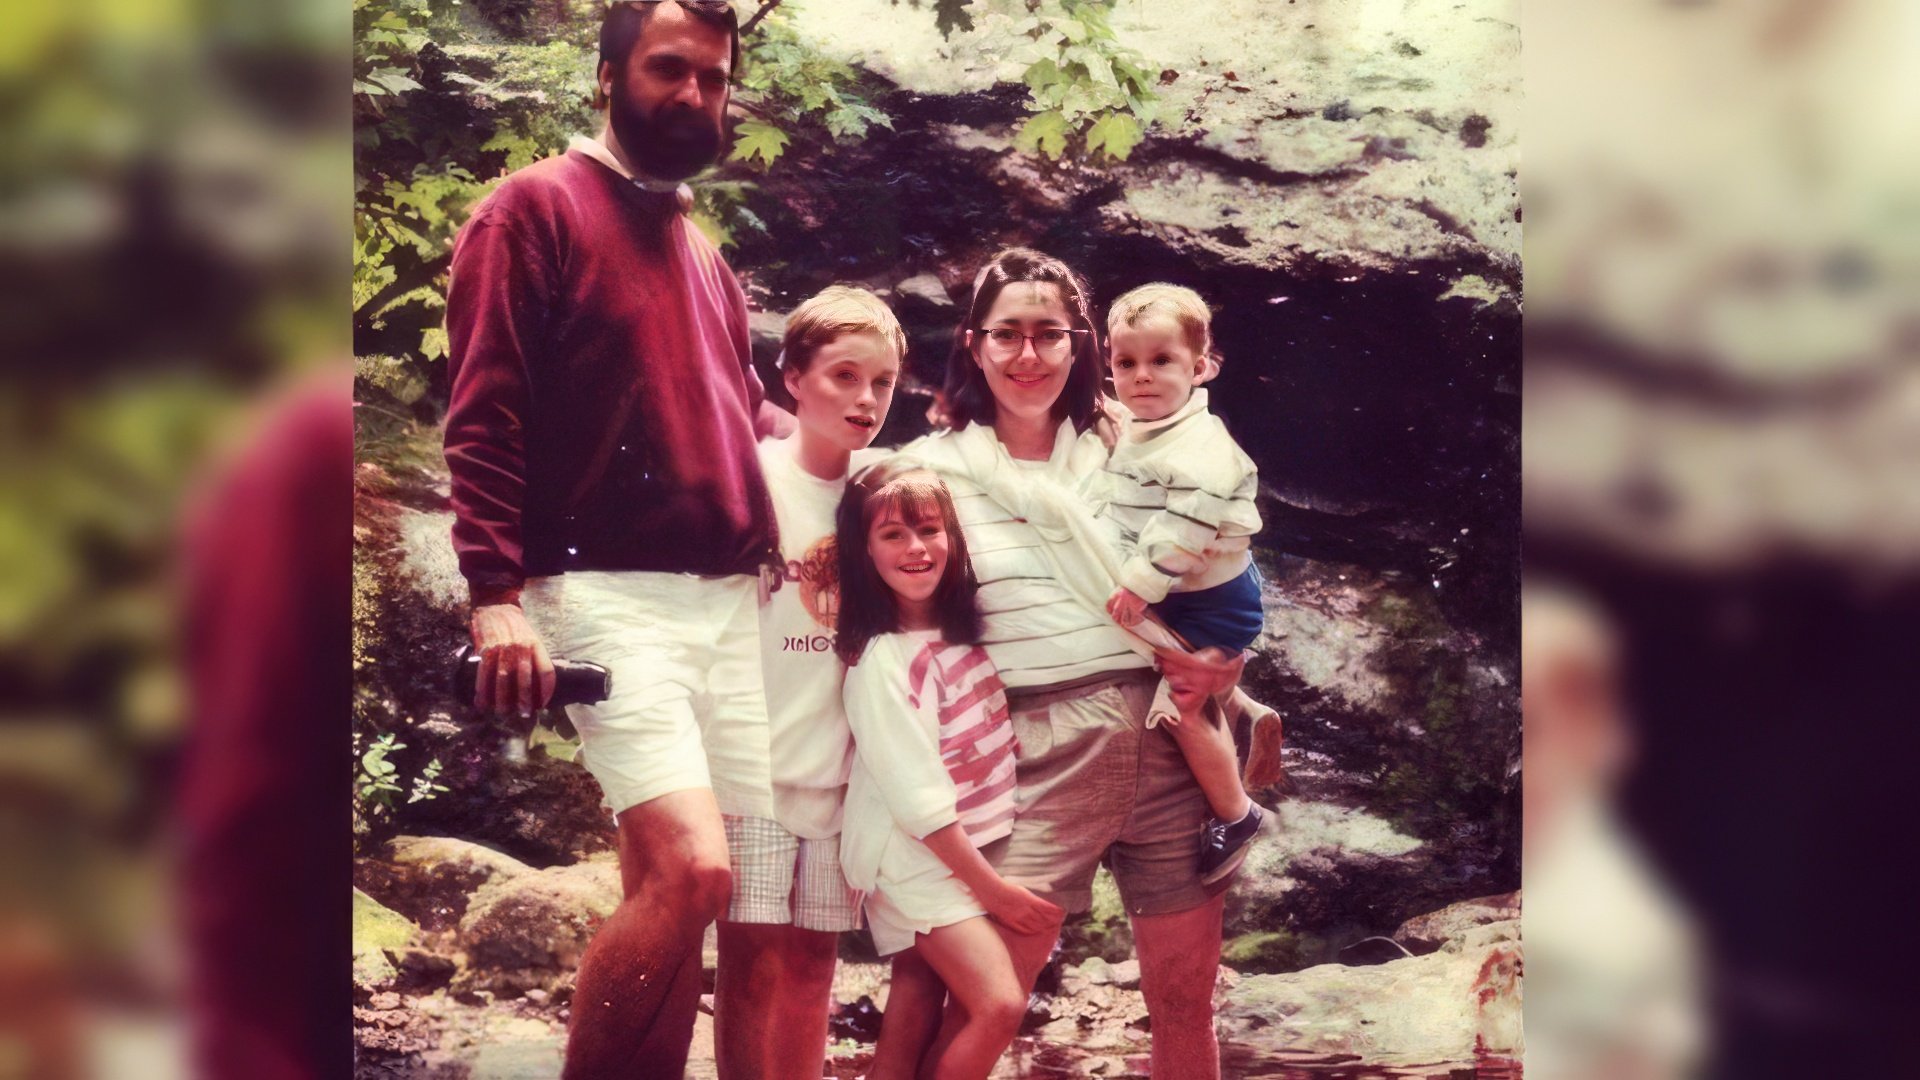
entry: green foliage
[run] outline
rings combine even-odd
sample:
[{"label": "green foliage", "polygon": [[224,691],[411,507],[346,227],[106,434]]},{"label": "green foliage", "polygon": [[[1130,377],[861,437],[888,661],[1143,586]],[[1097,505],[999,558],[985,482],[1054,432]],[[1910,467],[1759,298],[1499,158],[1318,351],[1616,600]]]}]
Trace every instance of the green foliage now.
[{"label": "green foliage", "polygon": [[[1141,54],[1122,45],[1115,39],[1107,14],[1114,0],[992,0],[984,6],[997,16],[994,26],[1010,43],[1008,57],[1027,64],[1022,78],[1030,93],[1029,107],[1035,114],[1020,131],[1016,142],[1022,149],[1056,158],[1065,156],[1076,134],[1087,154],[1117,161],[1126,159],[1155,119],[1155,74]],[[952,36],[945,20],[941,31]]]},{"label": "green foliage", "polygon": [[735,101],[758,118],[736,126],[736,147],[730,160],[752,163],[757,157],[763,170],[778,161],[795,135],[824,148],[862,138],[874,127],[892,128],[892,118],[874,104],[875,81],[847,63],[825,55],[799,39],[784,11],[773,8],[743,42],[744,53]]},{"label": "green foliage", "polygon": [[1015,143],[1018,148],[1027,152],[1039,151],[1050,157],[1058,158],[1064,153],[1070,129],[1065,116],[1058,111],[1047,111],[1035,115],[1026,122],[1016,136]]},{"label": "green foliage", "polygon": [[370,804],[390,809],[393,795],[403,791],[398,782],[398,766],[388,760],[388,755],[406,748],[406,744],[398,742],[394,733],[386,733],[377,737],[371,746],[359,754],[359,772],[355,780],[357,794],[363,805]]},{"label": "green foliage", "polygon": [[736,245],[740,233],[745,232],[765,236],[769,231],[767,225],[748,205],[749,196],[757,189],[753,183],[742,181],[716,181],[701,184],[695,191],[695,204],[690,216],[693,221],[717,247],[728,247]]},{"label": "green foliage", "polygon": [[[448,0],[354,0],[355,249],[352,288],[356,353],[389,357],[418,369],[419,378],[396,380],[410,392],[430,386],[429,366],[444,356],[444,274],[453,237],[470,209],[502,175],[562,150],[570,135],[592,129],[592,37],[600,8],[584,0],[536,9],[527,4],[487,3],[476,18]],[[519,29],[540,39],[536,44],[503,39],[501,34]]]}]

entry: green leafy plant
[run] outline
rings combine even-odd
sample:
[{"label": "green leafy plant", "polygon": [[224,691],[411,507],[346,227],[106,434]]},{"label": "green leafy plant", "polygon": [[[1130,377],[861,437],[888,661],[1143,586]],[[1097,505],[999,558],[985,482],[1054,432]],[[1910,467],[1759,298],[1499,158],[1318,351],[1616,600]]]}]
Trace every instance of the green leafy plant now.
[{"label": "green leafy plant", "polygon": [[859,140],[875,127],[892,129],[892,118],[874,103],[877,82],[846,62],[828,56],[804,42],[793,30],[787,14],[776,1],[764,4],[744,26],[742,69],[737,80],[736,103],[755,117],[737,125],[735,146],[730,159],[768,169],[785,153],[795,136],[820,147]]},{"label": "green leafy plant", "polygon": [[[1087,155],[1114,161],[1126,160],[1155,120],[1157,73],[1140,53],[1117,42],[1108,15],[1115,0],[933,0],[937,27],[946,39],[975,32],[988,38],[981,45],[992,52],[1004,47],[1008,58],[1026,65],[1021,79],[1028,89],[1030,116],[1016,136],[1018,148],[1057,159],[1069,154],[1077,142]],[[914,8],[923,7],[921,0],[910,0]]]},{"label": "green leafy plant", "polygon": [[392,798],[403,790],[397,781],[399,769],[389,756],[406,748],[406,744],[398,742],[396,736],[390,732],[379,735],[370,746],[358,754],[359,772],[356,778],[356,790],[362,805],[389,808],[392,804]]}]

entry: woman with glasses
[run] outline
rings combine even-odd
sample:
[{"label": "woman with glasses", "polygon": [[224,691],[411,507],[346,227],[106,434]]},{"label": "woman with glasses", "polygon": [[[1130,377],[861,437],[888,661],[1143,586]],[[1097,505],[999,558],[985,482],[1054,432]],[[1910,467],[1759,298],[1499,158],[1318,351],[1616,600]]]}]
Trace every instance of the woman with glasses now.
[{"label": "woman with glasses", "polygon": [[[1104,465],[1109,449],[1095,431],[1103,360],[1085,280],[1062,261],[1034,250],[1013,247],[996,254],[977,274],[966,315],[956,330],[943,392],[949,429],[918,440],[900,451],[940,474],[951,490],[980,585],[985,647],[1007,689],[1017,743],[1018,820],[995,869],[1071,913],[1090,909],[1094,873],[1103,858],[1111,868],[1132,921],[1152,1023],[1155,1076],[1218,1076],[1211,1001],[1218,963],[1224,880],[1205,887],[1195,859],[1207,812],[1206,800],[1168,732],[1144,726],[1158,677],[1106,612],[1086,605],[1060,582],[1040,531],[987,493],[983,485],[998,473],[1028,474],[1072,490],[1079,477]],[[1060,928],[1022,935],[1002,927],[1021,979],[1029,986],[1045,963]],[[1190,683],[1221,685],[1238,672],[1163,653],[1162,668],[1180,668]],[[889,1031],[883,1046],[926,1048],[954,1030],[949,1022],[938,1031]],[[938,981],[897,972],[889,1004],[902,995],[940,994]],[[915,1062],[876,1062],[874,1075],[911,1075]],[[936,1015],[932,1008],[900,1011],[901,1015]]]}]

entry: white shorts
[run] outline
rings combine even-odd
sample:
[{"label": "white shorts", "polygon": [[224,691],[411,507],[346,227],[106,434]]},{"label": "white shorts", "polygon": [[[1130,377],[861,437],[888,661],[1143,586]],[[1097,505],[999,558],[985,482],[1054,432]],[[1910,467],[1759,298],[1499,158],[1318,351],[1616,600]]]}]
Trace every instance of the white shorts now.
[{"label": "white shorts", "polygon": [[553,656],[601,664],[612,673],[612,697],[600,704],[566,707],[581,738],[583,764],[601,785],[609,807],[616,814],[674,791],[711,788],[723,814],[769,818],[773,816],[768,722],[762,686],[757,579],[745,576],[711,577],[669,573],[584,571],[528,580],[521,596],[527,615]]},{"label": "white shorts", "polygon": [[840,864],[840,838],[802,839],[772,820],[730,816],[724,819],[733,876],[733,889],[726,922],[789,925],[808,930],[834,932],[857,930],[861,893],[848,885]]},{"label": "white shorts", "polygon": [[[915,858],[890,860],[884,855],[876,891],[866,894],[864,910],[877,953],[884,957],[914,946],[916,935],[987,913],[968,889],[941,862]],[[1007,840],[1003,838],[980,849],[990,860],[1003,850]]]}]

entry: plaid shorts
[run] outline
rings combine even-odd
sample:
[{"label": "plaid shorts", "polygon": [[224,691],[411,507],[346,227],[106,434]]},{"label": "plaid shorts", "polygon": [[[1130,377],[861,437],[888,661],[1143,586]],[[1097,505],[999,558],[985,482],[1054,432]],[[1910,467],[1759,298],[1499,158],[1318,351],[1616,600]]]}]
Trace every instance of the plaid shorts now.
[{"label": "plaid shorts", "polygon": [[799,838],[770,819],[727,815],[724,820],[733,877],[732,897],[725,919],[730,922],[787,925],[826,933],[858,929],[861,893],[848,885],[841,867],[839,836],[816,840]]}]

